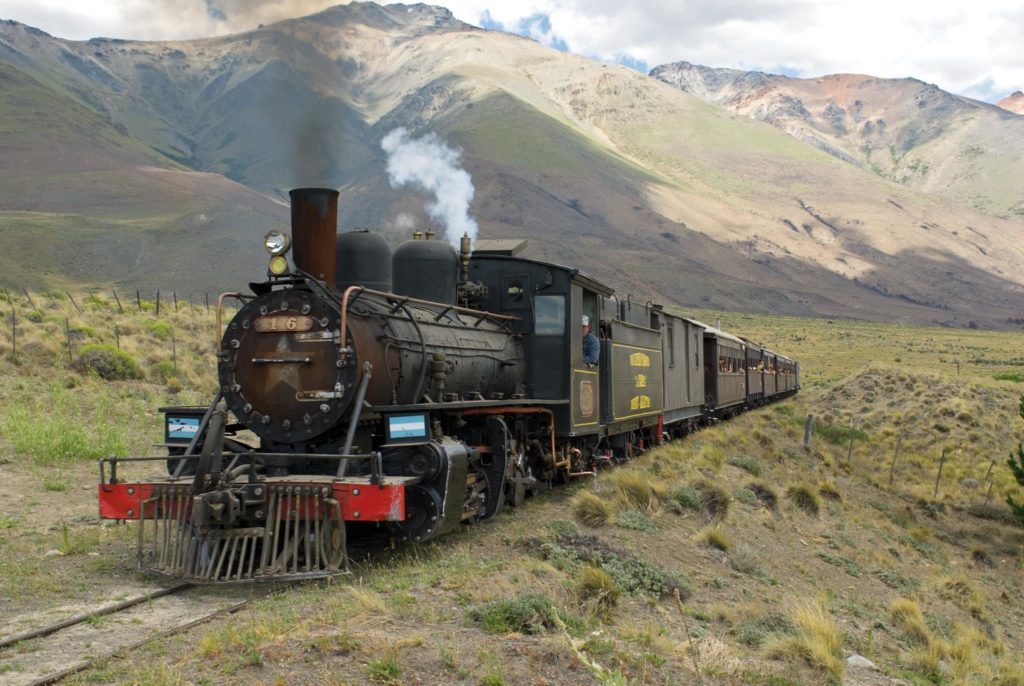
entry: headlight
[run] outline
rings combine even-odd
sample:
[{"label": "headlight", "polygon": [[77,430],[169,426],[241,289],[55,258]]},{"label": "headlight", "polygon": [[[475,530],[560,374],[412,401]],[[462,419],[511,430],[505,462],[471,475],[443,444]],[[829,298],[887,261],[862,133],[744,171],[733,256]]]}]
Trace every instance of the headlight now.
[{"label": "headlight", "polygon": [[288,263],[285,257],[279,255],[275,255],[270,259],[268,270],[269,268],[270,273],[276,276],[280,276],[288,272]]},{"label": "headlight", "polygon": [[290,238],[285,232],[278,230],[272,230],[265,235],[264,242],[265,249],[272,255],[275,256],[284,254],[290,248]]}]

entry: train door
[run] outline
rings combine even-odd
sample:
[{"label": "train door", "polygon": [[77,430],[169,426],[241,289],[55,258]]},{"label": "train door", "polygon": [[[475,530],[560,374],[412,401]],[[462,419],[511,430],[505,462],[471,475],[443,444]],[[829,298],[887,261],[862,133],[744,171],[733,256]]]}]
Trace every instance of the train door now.
[{"label": "train door", "polygon": [[[601,326],[602,316],[601,299],[598,293],[575,282],[571,287],[570,308],[570,334],[571,348],[570,355],[571,377],[572,433],[589,433],[599,429],[601,370],[604,366],[603,356],[606,348],[601,337],[605,335],[604,327]],[[597,364],[584,360],[584,347],[589,353],[595,338],[597,343],[598,359]],[[595,337],[589,342],[585,342],[583,321],[587,321],[588,335]]]}]

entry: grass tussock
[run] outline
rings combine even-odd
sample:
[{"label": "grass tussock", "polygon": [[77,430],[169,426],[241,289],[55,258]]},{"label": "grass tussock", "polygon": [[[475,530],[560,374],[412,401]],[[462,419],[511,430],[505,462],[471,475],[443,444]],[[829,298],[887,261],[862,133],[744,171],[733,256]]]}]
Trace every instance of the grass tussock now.
[{"label": "grass tussock", "polygon": [[712,521],[720,522],[724,520],[729,510],[731,499],[729,493],[723,488],[710,480],[704,479],[695,485],[700,494],[701,504],[703,510]]},{"label": "grass tussock", "polygon": [[763,482],[753,482],[747,485],[747,489],[754,493],[761,505],[772,512],[776,511],[778,506],[778,496],[775,490],[770,486]]},{"label": "grass tussock", "polygon": [[650,474],[640,469],[621,469],[612,471],[604,477],[605,483],[619,493],[628,505],[637,510],[651,512],[658,509],[662,501],[668,497],[668,490],[665,484],[654,480]]},{"label": "grass tussock", "polygon": [[577,591],[581,599],[590,603],[600,609],[607,610],[617,605],[621,594],[621,590],[611,575],[599,566],[591,565],[586,565],[581,568],[577,581]]},{"label": "grass tussock", "polygon": [[723,551],[729,551],[733,546],[732,542],[726,534],[720,530],[714,527],[706,527],[697,534],[697,540],[710,547]]},{"label": "grass tussock", "polygon": [[901,598],[893,602],[891,606],[891,615],[893,620],[906,636],[919,644],[928,645],[932,640],[932,636],[919,605],[913,599]]},{"label": "grass tussock", "polygon": [[768,656],[775,659],[801,660],[835,682],[841,681],[845,664],[842,657],[842,637],[833,619],[826,609],[818,602],[806,602],[794,608],[788,615],[795,631],[789,635],[777,636],[767,644],[765,651]]},{"label": "grass tussock", "polygon": [[795,506],[809,515],[815,517],[819,514],[821,507],[821,503],[820,498],[816,490],[812,485],[805,483],[800,483],[790,486],[787,490],[787,496]]},{"label": "grass tussock", "polygon": [[760,477],[764,471],[760,461],[756,458],[748,455],[735,455],[729,457],[727,461],[729,465],[737,467],[746,471],[756,477]]},{"label": "grass tussock", "polygon": [[969,613],[973,617],[980,620],[985,618],[987,614],[987,602],[985,596],[971,579],[964,575],[960,575],[953,577],[945,577],[939,580],[939,591],[941,595]]},{"label": "grass tussock", "polygon": [[571,501],[571,505],[576,518],[584,524],[594,527],[600,527],[605,525],[615,516],[615,508],[604,498],[590,490],[583,490],[574,495]]},{"label": "grass tussock", "polygon": [[825,499],[833,501],[840,501],[842,497],[837,485],[831,478],[826,478],[819,483],[818,488],[819,494]]}]

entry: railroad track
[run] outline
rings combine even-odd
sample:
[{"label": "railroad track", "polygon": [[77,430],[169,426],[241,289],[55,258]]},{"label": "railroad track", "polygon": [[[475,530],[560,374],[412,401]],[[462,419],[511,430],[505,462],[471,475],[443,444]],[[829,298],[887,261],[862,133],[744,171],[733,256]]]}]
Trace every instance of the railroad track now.
[{"label": "railroad track", "polygon": [[282,590],[282,586],[267,588],[250,586],[243,590],[236,587],[227,591],[185,583],[175,585],[111,604],[47,625],[0,639],[0,686],[39,686],[55,683],[70,675],[87,669],[99,661],[115,657],[151,642],[165,638],[221,616],[239,611],[254,601]]}]

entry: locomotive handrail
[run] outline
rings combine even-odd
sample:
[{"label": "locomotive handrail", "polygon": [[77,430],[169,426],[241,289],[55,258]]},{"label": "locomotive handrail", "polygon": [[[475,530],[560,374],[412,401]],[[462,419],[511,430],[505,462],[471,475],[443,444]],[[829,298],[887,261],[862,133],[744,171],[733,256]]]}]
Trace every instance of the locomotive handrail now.
[{"label": "locomotive handrail", "polygon": [[244,304],[245,300],[252,300],[255,296],[248,295],[238,292],[225,292],[219,296],[216,309],[216,319],[215,340],[214,351],[219,350],[221,344],[222,334],[222,314],[223,304],[225,300],[232,297],[236,298]]}]

